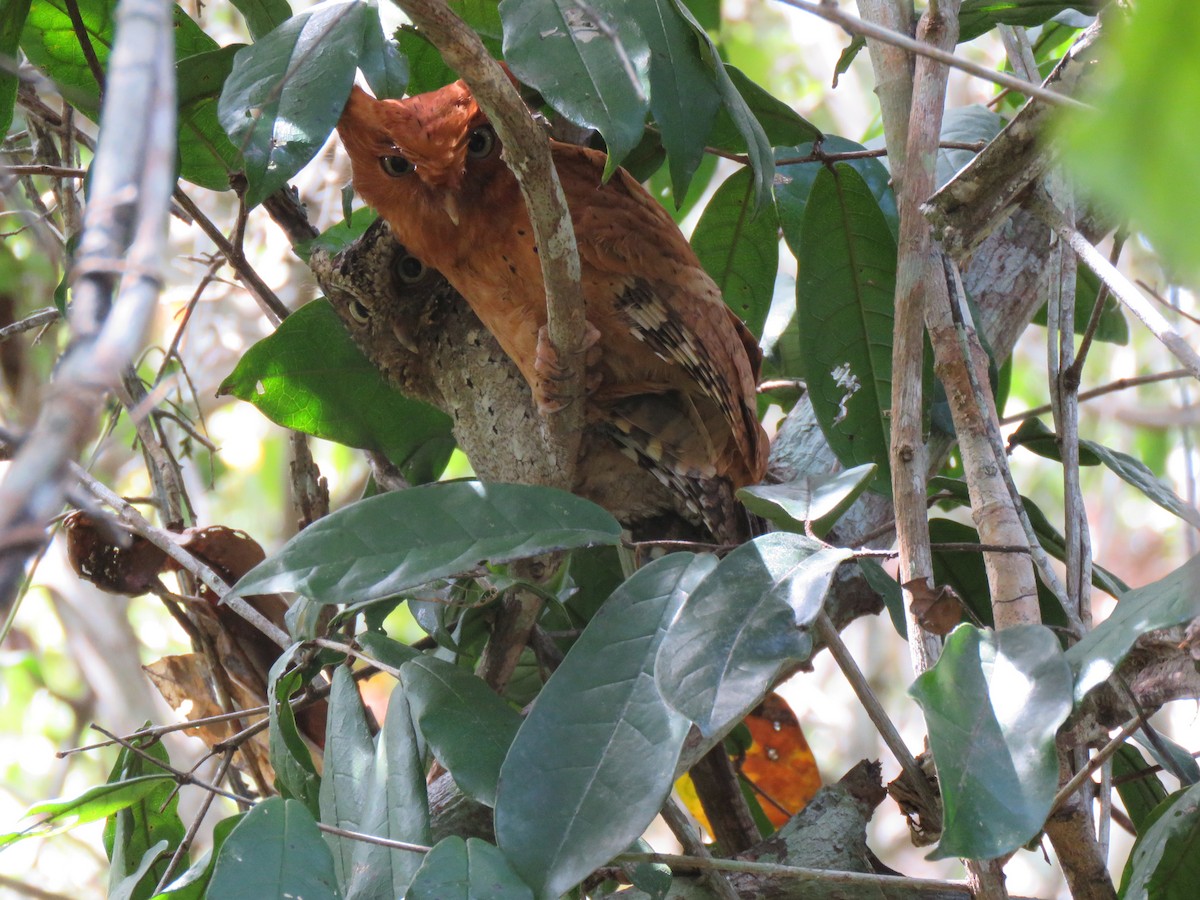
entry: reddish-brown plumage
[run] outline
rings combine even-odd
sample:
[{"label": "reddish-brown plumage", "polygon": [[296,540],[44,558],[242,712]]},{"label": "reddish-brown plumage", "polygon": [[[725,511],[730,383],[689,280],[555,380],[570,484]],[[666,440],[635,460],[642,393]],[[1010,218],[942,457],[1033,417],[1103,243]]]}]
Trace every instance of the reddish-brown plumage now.
[{"label": "reddish-brown plumage", "polygon": [[[594,150],[552,142],[553,157],[570,209],[579,247],[587,320],[599,336],[588,368],[588,420],[609,422],[658,462],[684,475],[722,478],[735,487],[761,480],[766,464],[767,442],[756,417],[755,389],[760,355],[754,339],[727,305],[670,216],[633,178],[620,168],[605,185],[601,180],[606,156]],[[422,262],[441,271],[470,304],[531,385],[540,405],[553,408],[554,398],[544,354],[539,361],[539,335],[546,323],[543,280],[526,208],[514,176],[501,159],[498,141],[464,83],[458,82],[440,90],[399,101],[377,101],[356,87],[337,127],[351,158],[356,191],[387,220],[398,239]]]}]

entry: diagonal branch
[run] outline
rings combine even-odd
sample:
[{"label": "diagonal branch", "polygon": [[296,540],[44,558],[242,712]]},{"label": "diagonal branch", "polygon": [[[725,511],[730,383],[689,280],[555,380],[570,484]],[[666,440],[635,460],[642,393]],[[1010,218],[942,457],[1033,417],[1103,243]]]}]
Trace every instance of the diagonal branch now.
[{"label": "diagonal branch", "polygon": [[583,420],[585,311],[580,288],[580,264],[571,220],[547,141],[534,122],[505,72],[490,56],[479,37],[441,0],[394,0],[441,53],[448,65],[460,74],[495,129],[504,148],[504,158],[518,180],[527,205],[537,245],[547,297],[547,332],[563,369],[563,390],[567,407],[545,418],[547,444],[548,484],[571,489]]}]

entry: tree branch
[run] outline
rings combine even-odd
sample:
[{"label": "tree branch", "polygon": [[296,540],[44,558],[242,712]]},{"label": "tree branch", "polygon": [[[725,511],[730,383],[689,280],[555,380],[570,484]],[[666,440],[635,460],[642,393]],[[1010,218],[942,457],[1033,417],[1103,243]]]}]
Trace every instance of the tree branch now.
[{"label": "tree branch", "polygon": [[569,489],[573,481],[583,421],[585,312],[580,285],[580,264],[570,216],[545,135],[539,130],[503,69],[490,57],[478,36],[440,0],[393,0],[438,49],[449,66],[460,75],[491,122],[504,148],[504,160],[516,176],[527,206],[539,253],[547,300],[547,332],[563,371],[563,395],[567,402],[563,410],[544,418],[547,445],[545,483]]}]

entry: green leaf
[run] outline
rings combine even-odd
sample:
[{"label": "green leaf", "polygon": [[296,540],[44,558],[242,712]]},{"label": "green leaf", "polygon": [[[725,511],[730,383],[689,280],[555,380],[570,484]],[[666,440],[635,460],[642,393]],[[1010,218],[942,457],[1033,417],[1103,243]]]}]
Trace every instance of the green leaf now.
[{"label": "green leaf", "polygon": [[1188,622],[1200,615],[1200,556],[1196,556],[1158,581],[1122,594],[1115,609],[1109,617],[1067,651],[1067,658],[1076,674],[1075,697],[1080,701],[1094,687],[1106,680],[1124,658],[1138,637],[1147,632]]},{"label": "green leaf", "polygon": [[621,525],[599,506],[565,492],[545,487],[462,482],[428,485],[374,497],[353,504],[318,520],[292,539],[278,552],[246,574],[233,588],[239,596],[286,591],[298,592],[320,603],[356,603],[395,596],[407,588],[476,569],[484,560],[501,563],[559,550],[619,542]]},{"label": "green leaf", "polygon": [[[30,8],[31,0],[10,0],[0,6],[0,57],[15,60],[24,24]],[[6,135],[13,119],[18,82],[16,74],[5,69],[0,69],[0,135]]]},{"label": "green leaf", "polygon": [[693,721],[706,736],[722,733],[741,719],[759,702],[777,674],[790,663],[807,659],[813,646],[807,627],[820,611],[835,569],[852,554],[848,549],[828,548],[805,536],[781,532],[765,535],[735,549],[692,591],[660,648],[656,678],[659,689],[669,704]]},{"label": "green leaf", "polygon": [[[47,72],[75,106],[95,122],[99,117],[99,95],[93,75],[76,37],[64,0],[33,0],[21,40],[21,48],[32,63]],[[181,177],[203,187],[214,190],[228,190],[230,175],[241,167],[239,154],[217,122],[214,100],[196,102],[181,110],[178,125],[178,143]],[[79,11],[91,43],[102,68],[106,65],[113,39],[113,15],[116,0],[78,0]],[[218,44],[176,5],[173,12],[176,63],[218,49]]]},{"label": "green leaf", "polygon": [[207,51],[179,60],[176,66],[177,86],[176,98],[179,108],[183,110],[201,100],[219,98],[224,82],[232,70],[235,56],[246,44],[232,44],[225,47]]},{"label": "green leaf", "polygon": [[28,837],[47,837],[93,821],[105,818],[137,802],[165,784],[174,785],[174,780],[169,774],[141,776],[128,781],[98,785],[73,798],[42,801],[30,807],[22,817],[41,816],[45,817],[23,829],[0,835],[0,850]]},{"label": "green leaf", "polygon": [[[802,158],[812,155],[815,146],[811,143],[798,144],[776,150],[777,172],[775,189],[776,203],[784,238],[792,252],[798,257],[802,243],[802,226],[804,214],[817,175],[825,166],[819,162],[783,164],[784,160]],[[883,213],[894,238],[898,235],[899,218],[889,172],[878,159],[862,158],[839,163],[851,167],[862,177]],[[865,146],[835,135],[828,135],[820,144],[821,150],[828,154],[864,151]]]},{"label": "green leaf", "polygon": [[351,88],[362,45],[367,7],[361,0],[329,0],[291,18],[252,45],[239,51],[217,107],[220,123],[243,154],[248,185],[244,201],[251,208],[282,187],[316,154],[338,121]]},{"label": "green leaf", "polygon": [[[774,147],[782,147],[814,142],[822,140],[823,133],[797,113],[788,105],[771,94],[752,80],[734,65],[725,64],[725,70],[731,82],[745,102],[746,106],[761,126],[769,144]],[[741,133],[730,112],[727,110],[719,114],[709,139],[714,147],[742,152],[747,150],[747,135]]]},{"label": "green leaf", "polygon": [[397,44],[400,52],[408,62],[409,70],[409,79],[408,90],[414,95],[435,90],[457,80],[457,74],[446,65],[437,49],[432,45],[424,34],[405,24],[396,33]]},{"label": "green leaf", "polygon": [[989,860],[1021,847],[1041,831],[1059,780],[1054,735],[1071,710],[1071,673],[1054,632],[1043,626],[1018,626],[998,632],[985,632],[964,624],[950,633],[936,666],[917,678],[909,691],[924,710],[943,798],[945,827],[931,860],[956,856]]},{"label": "green leaf", "polygon": [[[1190,280],[1200,278],[1200,258],[1195,251],[1200,238],[1200,226],[1191,211],[1200,206],[1200,174],[1197,170],[1191,128],[1178,125],[1200,120],[1200,93],[1192,89],[1200,80],[1200,58],[1179,37],[1200,31],[1200,5],[1187,0],[1164,0],[1137,6],[1127,20],[1114,16],[1111,33],[1106,33],[1105,57],[1109,62],[1087,99],[1089,109],[1064,111],[1058,142],[1063,163],[1076,177],[1082,189],[1120,220],[1128,217],[1179,275]],[[1164,83],[1163,72],[1172,73]]]},{"label": "green leaf", "polygon": [[221,820],[213,826],[212,845],[210,851],[167,887],[162,894],[156,895],[155,900],[204,900],[212,875],[216,859],[226,839],[236,825],[244,818],[244,814],[239,813]]},{"label": "green leaf", "polygon": [[803,477],[794,481],[780,484],[750,486],[739,490],[737,495],[748,510],[773,522],[786,530],[805,533],[806,523],[810,523],[816,536],[823,536],[864,491],[875,474],[876,468],[872,463],[832,474]]},{"label": "green leaf", "polygon": [[660,168],[651,175],[646,184],[647,189],[667,210],[677,223],[681,223],[704,196],[717,170],[717,157],[706,153],[702,158],[688,185],[686,192],[681,196],[675,191],[669,169]]},{"label": "green leaf", "polygon": [[[368,794],[368,783],[375,764],[374,746],[357,686],[348,669],[341,665],[335,669],[329,699],[323,769],[319,795],[321,822],[351,831],[364,832],[364,815]],[[331,848],[338,883],[346,887],[354,870],[354,855],[357,841],[327,833],[324,838]]]},{"label": "green leaf", "polygon": [[376,2],[371,2],[364,18],[363,49],[358,63],[373,94],[380,99],[391,99],[403,97],[409,81],[409,69],[407,60],[397,43],[385,33]]},{"label": "green leaf", "polygon": [[818,173],[805,209],[798,252],[797,308],[803,375],[821,429],[837,457],[846,467],[874,462],[880,467],[872,488],[884,494],[890,492],[888,409],[891,401],[891,355],[897,248],[884,216],[869,187],[853,167],[840,163]]},{"label": "green leaf", "polygon": [[1113,756],[1112,776],[1114,785],[1138,835],[1144,834],[1149,824],[1151,812],[1167,798],[1167,792],[1161,781],[1151,768],[1150,764],[1138,749],[1130,744],[1123,744]]},{"label": "green leaf", "polygon": [[271,765],[276,774],[276,786],[284,797],[299,800],[315,815],[319,812],[320,777],[317,772],[311,753],[300,734],[296,723],[295,714],[289,702],[291,697],[303,684],[302,674],[298,671],[285,672],[292,663],[296,648],[284,652],[272,666],[269,676],[269,753]]},{"label": "green leaf", "polygon": [[420,733],[429,744],[434,756],[445,766],[465,794],[489,806],[495,806],[497,784],[502,764],[521,722],[521,716],[482,681],[469,671],[430,656],[420,656],[406,663],[401,670],[407,698]]},{"label": "green leaf", "polygon": [[[375,759],[363,788],[365,803],[362,815],[361,831],[378,837],[422,845],[431,844],[428,802],[425,779],[425,770],[404,687],[398,684],[391,693],[382,730],[376,739]],[[422,861],[419,853],[361,841],[351,841],[352,864],[345,890],[346,900],[403,897]]]},{"label": "green leaf", "polygon": [[355,447],[381,452],[403,469],[407,478],[420,482],[433,480],[440,474],[453,448],[450,417],[429,405],[408,399],[389,386],[378,370],[360,350],[327,300],[322,299],[306,304],[283,321],[273,333],[250,347],[217,391],[219,395],[231,394],[254,405],[274,422],[288,428]]},{"label": "green leaf", "polygon": [[[1081,263],[1077,266],[1074,317],[1074,334],[1081,335],[1085,333],[1099,294],[1100,283],[1097,274]],[[1107,297],[1094,334],[1094,340],[1125,346],[1129,340],[1129,327],[1122,310],[1121,304],[1111,294]],[[1047,306],[1043,305],[1034,315],[1032,322],[1043,326],[1047,325]]]},{"label": "green leaf", "polygon": [[[703,28],[697,23],[682,0],[673,0],[678,11],[692,27],[697,39],[702,60],[714,77],[724,110],[728,113],[740,137],[737,149],[745,149],[749,156],[754,173],[755,185],[755,208],[770,201],[774,174],[774,166],[769,139],[751,107],[734,82],[717,49]],[[739,143],[744,140],[744,146]]]},{"label": "green leaf", "polygon": [[706,141],[721,103],[714,75],[702,56],[692,27],[679,13],[672,0],[616,0],[611,8],[624,20],[636,22],[649,48],[649,106],[667,154],[670,186],[676,198],[684,196],[703,158]]},{"label": "green leaf", "polygon": [[693,232],[691,244],[705,269],[721,289],[725,302],[738,314],[757,337],[761,335],[772,300],[779,255],[778,224],[774,206],[764,207],[755,215],[752,172],[744,168],[736,172],[719,187],[706,206]]},{"label": "green leaf", "polygon": [[686,597],[716,565],[713,557],[676,553],[648,564],[617,589],[588,626],[546,684],[515,739],[502,768],[495,812],[497,841],[510,863],[541,897],[558,897],[635,840],[655,817],[671,789],[679,754],[689,723],[663,703],[654,683],[655,659],[668,626]]},{"label": "green leaf", "polygon": [[515,874],[502,853],[494,846],[477,838],[468,838],[465,842],[459,836],[450,836],[439,842],[426,856],[413,881],[405,900],[477,900],[482,897],[491,900],[532,900],[534,894],[524,882]]},{"label": "green leaf", "polygon": [[[1196,527],[1200,527],[1200,511],[1178,495],[1156,476],[1152,470],[1138,459],[1090,440],[1079,440],[1080,464],[1087,465],[1102,463],[1126,482],[1135,487],[1156,504]],[[1038,419],[1026,419],[1010,439],[1010,446],[1023,446],[1043,457],[1062,461],[1057,436]]]},{"label": "green leaf", "polygon": [[1041,25],[1064,10],[1073,9],[1090,14],[1097,12],[1101,4],[1095,0],[1073,0],[1069,3],[1058,0],[964,0],[959,17],[959,42],[969,41],[989,31],[999,24],[1022,26],[1032,26]]},{"label": "green leaf", "polygon": [[1122,877],[1118,896],[1124,900],[1136,898],[1153,898],[1157,900],[1186,900],[1194,896],[1196,885],[1200,878],[1200,855],[1195,851],[1200,838],[1200,783],[1174,794],[1157,807],[1147,818],[1145,831],[1141,832],[1128,859]]},{"label": "green leaf", "polygon": [[[122,894],[129,900],[147,900],[166,871],[170,854],[184,839],[185,829],[179,814],[177,785],[173,781],[160,783],[143,797],[110,815],[105,823],[104,842],[111,864],[109,870],[109,896]],[[110,783],[125,783],[136,778],[154,775],[163,771],[153,760],[166,764],[170,762],[166,747],[156,740],[142,749],[149,759],[128,748],[122,749],[108,779]],[[137,741],[139,746],[147,741]]]},{"label": "green leaf", "polygon": [[218,856],[207,896],[224,900],[262,900],[266,898],[297,897],[306,900],[342,900],[338,889],[332,856],[311,814],[300,801],[274,797],[261,802],[253,808],[228,836]]},{"label": "green leaf", "polygon": [[606,178],[641,140],[646,113],[649,107],[643,79],[650,51],[634,20],[625,19],[618,23],[601,4],[585,7],[571,0],[502,0],[499,9],[504,31],[504,57],[514,73],[523,82],[537,89],[551,106],[571,121],[599,131],[607,146]]},{"label": "green leaf", "polygon": [[252,38],[256,41],[276,28],[292,16],[292,10],[287,0],[231,0],[233,6],[239,10],[245,19],[248,30]]}]

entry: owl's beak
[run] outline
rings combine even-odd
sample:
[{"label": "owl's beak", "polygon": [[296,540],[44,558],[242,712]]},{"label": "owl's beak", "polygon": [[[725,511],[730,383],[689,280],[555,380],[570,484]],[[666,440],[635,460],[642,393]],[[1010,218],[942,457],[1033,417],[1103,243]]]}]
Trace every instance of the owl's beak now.
[{"label": "owl's beak", "polygon": [[447,215],[455,226],[459,226],[460,216],[457,195],[449,190],[442,193],[442,202],[443,208]]}]

